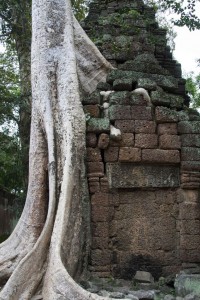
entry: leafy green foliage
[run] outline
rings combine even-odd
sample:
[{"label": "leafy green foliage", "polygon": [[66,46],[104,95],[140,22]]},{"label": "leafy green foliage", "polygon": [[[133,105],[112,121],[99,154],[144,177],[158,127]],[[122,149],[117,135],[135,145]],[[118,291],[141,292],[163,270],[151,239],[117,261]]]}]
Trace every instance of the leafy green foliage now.
[{"label": "leafy green foliage", "polygon": [[5,133],[1,132],[0,133],[0,146],[1,144],[0,151],[0,189],[8,192],[17,196],[21,196],[21,195],[23,191],[23,184],[22,180],[23,176],[22,171],[22,163],[20,147],[19,140],[14,134],[14,136],[10,136]]},{"label": "leafy green foliage", "polygon": [[172,19],[172,23],[175,25],[182,27],[182,26],[186,26],[188,27],[190,31],[197,29],[200,29],[200,19],[197,15],[196,10],[196,4],[200,1],[198,0],[184,0],[186,1],[178,0],[150,0],[146,0],[145,2],[153,7],[154,7],[155,11],[159,11],[164,12],[167,10],[171,10],[169,11],[177,15],[178,19]]},{"label": "leafy green foliage", "polygon": [[186,88],[190,97],[191,97],[191,106],[194,108],[200,108],[200,74],[196,76],[192,73],[191,73],[187,76],[186,83]]},{"label": "leafy green foliage", "polygon": [[2,125],[6,122],[7,123],[14,122],[16,127],[19,120],[18,112],[19,108],[20,96],[19,77],[17,57],[16,58],[16,53],[7,47],[7,51],[3,53],[0,53],[0,100],[1,98],[0,105],[0,125]]}]

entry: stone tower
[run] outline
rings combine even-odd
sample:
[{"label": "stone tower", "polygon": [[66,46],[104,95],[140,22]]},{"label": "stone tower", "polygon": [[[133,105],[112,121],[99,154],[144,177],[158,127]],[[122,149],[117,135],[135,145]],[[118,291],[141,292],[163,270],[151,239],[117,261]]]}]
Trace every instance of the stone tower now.
[{"label": "stone tower", "polygon": [[187,108],[188,100],[185,90],[185,81],[181,76],[181,66],[173,58],[166,41],[166,30],[160,29],[155,19],[155,12],[141,1],[124,0],[120,1],[100,1],[94,0],[91,5],[89,13],[83,25],[87,33],[95,42],[103,54],[116,68],[109,73],[106,83],[100,83],[93,94],[83,99],[84,109],[87,116],[87,172],[91,203],[92,247],[90,261],[90,269],[94,274],[104,277],[112,276],[131,279],[137,270],[144,270],[149,271],[156,277],[176,273],[183,268],[190,268],[200,265],[200,209],[199,198],[200,176],[200,116]]}]

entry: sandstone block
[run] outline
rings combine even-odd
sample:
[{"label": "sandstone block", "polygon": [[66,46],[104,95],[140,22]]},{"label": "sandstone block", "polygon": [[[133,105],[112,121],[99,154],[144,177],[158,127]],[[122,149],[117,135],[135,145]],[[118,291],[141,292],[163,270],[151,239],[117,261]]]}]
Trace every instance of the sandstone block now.
[{"label": "sandstone block", "polygon": [[200,121],[181,121],[180,123],[179,121],[178,128],[178,133],[183,134],[199,134],[200,132]]},{"label": "sandstone block", "polygon": [[158,123],[165,123],[169,122],[170,123],[174,122],[178,122],[178,114],[175,110],[171,110],[171,109],[164,107],[159,107],[161,106],[157,107],[156,108],[155,112],[156,120]]},{"label": "sandstone block", "polygon": [[87,131],[90,132],[98,133],[105,132],[109,132],[110,130],[110,120],[106,118],[93,118],[89,119],[89,120],[87,124]]},{"label": "sandstone block", "polygon": [[178,150],[170,150],[152,149],[143,149],[142,152],[142,161],[152,163],[179,163],[180,161],[180,154]]},{"label": "sandstone block", "polygon": [[152,275],[151,274],[151,273],[143,271],[137,271],[135,277],[134,275],[134,280],[138,282],[150,283],[154,283],[154,279]]},{"label": "sandstone block", "polygon": [[97,148],[93,148],[89,147],[91,148],[87,148],[87,161],[90,162],[102,161],[100,150]]},{"label": "sandstone block", "polygon": [[181,168],[182,170],[193,171],[200,171],[200,161],[182,161],[181,164]]},{"label": "sandstone block", "polygon": [[101,162],[88,162],[87,165],[87,176],[90,177],[103,177],[104,175],[104,164]]},{"label": "sandstone block", "polygon": [[[179,167],[174,166],[152,165],[140,165],[132,163],[127,164],[113,163],[108,163],[106,167],[106,171],[108,178],[110,188],[139,188],[154,187],[158,188],[167,187],[176,187],[180,186],[179,171],[180,173]],[[125,194],[120,196],[120,203],[132,203],[132,197],[130,192]],[[147,191],[145,195],[140,191],[140,193],[137,198],[141,197],[141,201],[147,196]],[[150,192],[148,195],[148,199],[151,199],[152,196]],[[165,204],[167,201],[167,197],[165,197]],[[161,194],[159,197],[159,204],[160,202]],[[171,199],[171,194],[169,198]]]},{"label": "sandstone block", "polygon": [[200,134],[183,134],[182,133],[181,138],[182,147],[200,147]]},{"label": "sandstone block", "polygon": [[105,162],[113,162],[118,161],[119,153],[119,148],[117,147],[110,147],[104,151],[104,158]]},{"label": "sandstone block", "polygon": [[131,78],[125,78],[121,79],[117,79],[113,82],[113,86],[114,90],[119,91],[131,91],[133,87],[133,83]]},{"label": "sandstone block", "polygon": [[107,222],[100,222],[96,223],[92,223],[92,236],[97,237],[108,237],[109,235],[109,223]]},{"label": "sandstone block", "polygon": [[135,121],[133,120],[127,120],[129,121],[123,120],[116,120],[115,123],[115,127],[121,130],[122,133],[134,133],[135,129]]},{"label": "sandstone block", "polygon": [[89,191],[91,195],[92,194],[100,191],[100,186],[99,177],[90,177],[92,178],[88,178]]},{"label": "sandstone block", "polygon": [[88,96],[83,99],[83,104],[87,105],[94,104],[100,104],[101,99],[99,91],[95,91]]},{"label": "sandstone block", "polygon": [[98,105],[86,105],[83,107],[84,111],[85,114],[89,114],[91,117],[98,118],[100,117],[100,110]]},{"label": "sandstone block", "polygon": [[109,188],[108,179],[107,177],[102,177],[104,178],[100,178],[100,189],[102,193],[106,193],[109,192]]},{"label": "sandstone block", "polygon": [[152,111],[151,107],[137,106],[132,106],[131,109],[131,115],[133,120],[148,120],[148,121],[152,120]]},{"label": "sandstone block", "polygon": [[135,137],[135,147],[142,148],[157,148],[158,144],[158,138],[156,134],[136,134]]},{"label": "sandstone block", "polygon": [[97,143],[97,137],[95,133],[87,133],[86,136],[86,146],[89,147],[96,147]]},{"label": "sandstone block", "polygon": [[182,234],[189,235],[196,235],[200,234],[200,220],[181,220],[180,223],[180,232],[181,236]]},{"label": "sandstone block", "polygon": [[109,245],[108,241],[109,243],[108,236],[107,238],[103,237],[93,237],[92,239],[92,243],[91,248],[94,249],[102,249],[100,250],[108,249],[108,243]]},{"label": "sandstone block", "polygon": [[118,91],[120,92],[115,92],[110,95],[109,103],[112,105],[130,105],[130,92],[126,91]]},{"label": "sandstone block", "polygon": [[194,250],[198,248],[199,248],[200,241],[200,237],[199,233],[198,235],[193,235],[181,234],[180,239],[180,245],[181,249],[190,250]]},{"label": "sandstone block", "polygon": [[110,264],[111,256],[110,251],[106,250],[108,251],[98,250],[100,249],[91,251],[91,264],[94,266],[103,266],[108,265]]},{"label": "sandstone block", "polygon": [[151,80],[147,78],[140,78],[138,81],[138,88],[143,88],[150,91],[156,90],[157,86],[156,82]]},{"label": "sandstone block", "polygon": [[131,118],[131,111],[130,106],[114,105],[113,105],[109,107],[109,116],[110,120],[130,120]]},{"label": "sandstone block", "polygon": [[106,193],[98,192],[100,193],[94,193],[96,194],[92,195],[91,200],[92,207],[93,205],[98,206],[109,206],[109,195],[110,194]]},{"label": "sandstone block", "polygon": [[180,220],[199,220],[200,218],[200,205],[197,203],[191,203],[187,202],[189,203],[181,203],[180,206]]},{"label": "sandstone block", "polygon": [[161,135],[166,134],[173,135],[177,135],[178,131],[177,130],[177,124],[175,123],[164,123],[162,124],[158,124],[158,134]]},{"label": "sandstone block", "polygon": [[152,134],[156,132],[156,123],[154,121],[140,120],[135,120],[135,132],[137,133],[141,133]]},{"label": "sandstone block", "polygon": [[122,133],[121,138],[122,139],[118,141],[112,140],[110,140],[110,145],[113,146],[119,146],[123,147],[128,146],[126,147],[130,146],[134,146],[134,134],[130,133]]},{"label": "sandstone block", "polygon": [[181,147],[181,143],[180,136],[175,135],[171,135],[165,134],[159,137],[159,145],[161,149],[180,149]]},{"label": "sandstone block", "polygon": [[103,133],[101,134],[100,135],[98,139],[98,148],[101,149],[106,149],[108,148],[110,139],[108,134]]},{"label": "sandstone block", "polygon": [[181,261],[187,262],[190,263],[195,263],[200,262],[200,249],[191,250],[181,249],[180,250],[180,257]]},{"label": "sandstone block", "polygon": [[120,147],[119,156],[119,161],[124,162],[137,162],[141,161],[141,149],[137,148],[129,147],[122,147],[121,149]]},{"label": "sandstone block", "polygon": [[109,211],[107,206],[97,206],[93,205],[92,207],[91,214],[92,222],[106,222],[110,221],[110,216]]},{"label": "sandstone block", "polygon": [[142,95],[137,94],[134,92],[132,92],[131,95],[130,104],[134,106],[147,106],[147,102]]},{"label": "sandstone block", "polygon": [[200,161],[200,148],[188,147],[182,147],[181,156],[181,160],[184,161]]}]

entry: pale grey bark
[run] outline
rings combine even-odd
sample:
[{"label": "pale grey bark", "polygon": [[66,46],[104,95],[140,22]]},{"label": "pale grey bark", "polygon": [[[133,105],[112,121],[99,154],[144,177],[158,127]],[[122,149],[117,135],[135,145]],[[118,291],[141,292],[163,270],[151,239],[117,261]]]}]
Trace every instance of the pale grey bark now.
[{"label": "pale grey bark", "polygon": [[83,211],[87,195],[84,158],[85,154],[85,119],[79,95],[80,87],[88,92],[92,92],[98,82],[104,80],[108,72],[112,67],[102,56],[83,31],[77,21],[73,18],[70,1],[62,0],[33,0],[32,77],[32,94],[33,98],[31,134],[29,184],[26,204],[21,218],[16,228],[10,238],[0,246],[0,267],[2,278],[10,277],[0,294],[0,300],[22,300],[31,299],[41,285],[43,300],[60,299],[78,300],[91,299],[104,299],[87,292],[77,285],[73,279],[79,274],[82,261],[88,225],[84,217]]}]

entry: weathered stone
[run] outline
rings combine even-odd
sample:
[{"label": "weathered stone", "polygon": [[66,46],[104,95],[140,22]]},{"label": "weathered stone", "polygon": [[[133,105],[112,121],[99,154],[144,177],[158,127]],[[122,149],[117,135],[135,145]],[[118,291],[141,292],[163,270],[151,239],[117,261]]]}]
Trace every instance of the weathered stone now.
[{"label": "weathered stone", "polygon": [[152,134],[156,132],[156,123],[153,121],[139,120],[135,120],[135,132],[137,133],[141,133]]},{"label": "weathered stone", "polygon": [[89,147],[96,147],[97,143],[97,137],[95,133],[87,133],[86,138],[86,146]]},{"label": "weathered stone", "polygon": [[100,161],[102,160],[100,150],[97,148],[89,148],[88,146],[87,151],[87,161],[90,162]]},{"label": "weathered stone", "polygon": [[115,92],[111,94],[110,99],[109,101],[111,105],[129,105],[130,103],[130,92],[126,91],[118,91],[120,92]]},{"label": "weathered stone", "polygon": [[189,294],[192,293],[195,295],[200,297],[200,275],[195,275],[181,274],[177,276],[175,282],[175,287],[177,295],[184,297]]},{"label": "weathered stone", "polygon": [[159,135],[168,134],[173,135],[177,135],[178,131],[177,130],[177,124],[175,123],[164,123],[162,124],[158,124],[158,133]]},{"label": "weathered stone", "polygon": [[118,141],[110,140],[110,145],[113,146],[128,147],[134,146],[134,134],[132,133],[122,133],[121,138],[122,139]]},{"label": "weathered stone", "polygon": [[175,135],[171,135],[165,134],[166,135],[161,135],[159,138],[159,144],[161,149],[180,149],[181,147],[181,145],[180,136]]},{"label": "weathered stone", "polygon": [[108,91],[112,90],[111,84],[110,86],[108,83],[104,82],[99,82],[97,85],[97,89],[101,91]]},{"label": "weathered stone", "polygon": [[110,294],[110,298],[117,299],[124,299],[125,297],[125,295],[123,293],[119,292],[111,292]]},{"label": "weathered stone", "polygon": [[122,147],[121,149],[120,147],[119,156],[119,161],[124,162],[137,162],[141,161],[141,149],[137,148],[129,147]]},{"label": "weathered stone", "polygon": [[93,206],[92,209],[91,213],[91,217],[93,222],[105,222],[110,221],[110,214],[107,206]]},{"label": "weathered stone", "polygon": [[137,106],[132,106],[131,109],[131,115],[133,120],[148,120],[148,121],[152,120],[152,111],[151,107]]},{"label": "weathered stone", "polygon": [[108,193],[109,191],[108,178],[106,177],[102,177],[104,178],[100,178],[100,186],[101,192],[103,192]]},{"label": "weathered stone", "polygon": [[113,105],[109,107],[109,116],[110,120],[127,120],[131,119],[131,111],[130,106],[114,105]]},{"label": "weathered stone", "polygon": [[134,81],[136,82],[138,79],[143,78],[148,78],[153,81],[155,81],[157,85],[161,87],[165,90],[171,92],[172,92],[178,88],[178,81],[173,78],[175,77],[170,76],[145,73],[141,72],[130,71],[116,70],[112,70],[108,76],[107,77],[107,82],[111,84],[117,79],[126,78],[130,78]]},{"label": "weathered stone", "polygon": [[191,133],[197,134],[195,133],[199,134],[200,132],[200,121],[181,121],[180,123],[179,121],[178,128],[178,133],[183,134],[193,134]]},{"label": "weathered stone", "polygon": [[109,241],[108,237],[104,238],[106,237],[93,237],[92,239],[92,243],[91,248],[95,250],[96,249],[98,249],[103,250],[108,249]]},{"label": "weathered stone", "polygon": [[200,148],[188,147],[182,147],[181,156],[181,160],[184,161],[200,161]]},{"label": "weathered stone", "polygon": [[180,219],[183,220],[195,220],[195,219],[199,220],[200,218],[200,207],[198,203],[181,203],[180,206]]},{"label": "weathered stone", "polygon": [[140,299],[148,300],[149,299],[154,299],[155,295],[155,291],[149,290],[151,291],[147,291],[139,290],[137,291],[129,291],[129,293],[139,298]]},{"label": "weathered stone", "polygon": [[147,106],[147,102],[144,98],[143,95],[139,94],[137,94],[133,91],[131,94],[130,104],[134,106]]},{"label": "weathered stone", "polygon": [[89,192],[92,194],[100,191],[100,186],[99,177],[90,177],[89,179],[88,177]]},{"label": "weathered stone", "polygon": [[122,133],[134,133],[135,129],[135,121],[133,120],[127,120],[129,121],[123,120],[116,120],[115,123],[115,127],[121,130]]},{"label": "weathered stone", "polygon": [[199,296],[196,295],[192,293],[187,295],[184,297],[184,300],[199,300]]},{"label": "weathered stone", "polygon": [[151,274],[151,273],[143,271],[137,271],[135,277],[134,275],[134,280],[137,282],[152,283],[154,283],[154,279],[152,275]]},{"label": "weathered stone", "polygon": [[158,138],[156,134],[145,134],[141,133],[143,134],[136,134],[135,137],[135,147],[142,148],[157,148],[158,144]]},{"label": "weathered stone", "polygon": [[119,163],[111,163],[107,165],[107,174],[110,188],[132,188],[155,187],[159,188],[164,187],[177,187],[180,185],[179,172],[179,168],[177,167],[160,166],[150,165],[121,164]]},{"label": "weathered stone", "polygon": [[86,105],[82,108],[84,108],[84,112],[85,114],[89,114],[91,117],[98,118],[100,117],[100,110],[98,105]]},{"label": "weathered stone", "polygon": [[141,78],[138,80],[138,84],[137,87],[139,88],[143,88],[147,90],[152,91],[156,90],[157,84],[156,86],[156,82],[151,80],[148,78]]},{"label": "weathered stone", "polygon": [[110,139],[108,134],[103,133],[99,136],[98,141],[98,148],[101,149],[106,149],[108,148]]},{"label": "weathered stone", "polygon": [[178,122],[178,114],[177,112],[166,107],[156,107],[155,113],[156,119],[157,122],[160,123],[165,123],[170,122],[170,123],[174,122]]},{"label": "weathered stone", "polygon": [[118,161],[119,153],[119,148],[117,147],[109,147],[109,148],[105,150],[104,154],[104,158],[105,162],[113,162]]},{"label": "weathered stone", "polygon": [[200,134],[182,134],[181,137],[181,142],[183,147],[200,147]]},{"label": "weathered stone", "polygon": [[108,222],[100,222],[96,223],[92,223],[92,236],[99,237],[105,237],[109,236],[109,226]]},{"label": "weathered stone", "polygon": [[180,163],[180,152],[177,150],[169,150],[153,149],[155,150],[149,149],[143,149],[142,152],[142,161],[152,163]]},{"label": "weathered stone", "polygon": [[176,300],[176,298],[172,295],[168,294],[170,295],[165,295],[164,298],[164,300]]},{"label": "weathered stone", "polygon": [[88,96],[83,99],[83,104],[85,105],[89,104],[87,105],[92,104],[100,104],[101,99],[99,91],[95,91]]},{"label": "weathered stone", "polygon": [[87,176],[90,177],[103,177],[104,175],[104,164],[101,162],[88,162],[87,165]]},{"label": "weathered stone", "polygon": [[177,95],[169,94],[171,93],[166,93],[162,91],[160,91],[156,90],[158,91],[153,91],[151,95],[151,99],[153,104],[159,106],[165,106],[173,108],[177,108],[178,109],[182,108],[184,100],[183,97]]},{"label": "weathered stone", "polygon": [[133,87],[131,86],[133,86],[132,79],[130,78],[125,78],[121,79],[117,79],[113,82],[113,86],[114,90],[119,91],[131,91]]},{"label": "weathered stone", "polygon": [[107,193],[98,192],[100,193],[95,193],[95,195],[92,195],[91,200],[91,204],[97,206],[109,206],[109,194]]},{"label": "weathered stone", "polygon": [[89,120],[87,124],[87,131],[90,132],[98,133],[105,132],[109,132],[110,130],[110,123],[109,119],[105,118],[93,118],[89,119]]},{"label": "weathered stone", "polygon": [[107,251],[98,250],[95,250],[91,251],[91,259],[92,265],[103,266],[103,265],[105,266],[110,264],[110,253],[107,249]]},{"label": "weathered stone", "polygon": [[193,171],[200,171],[200,161],[183,161],[182,160],[181,165],[182,170]]}]

